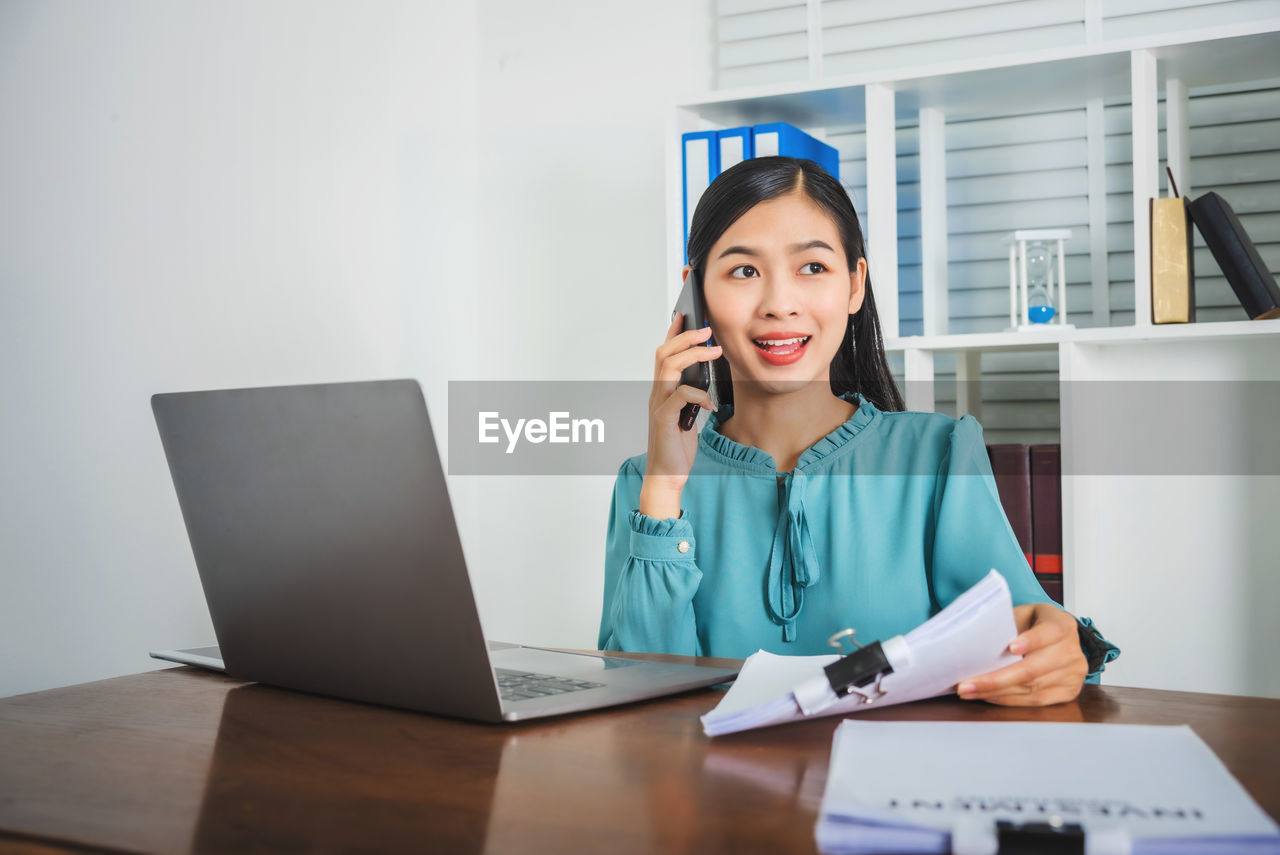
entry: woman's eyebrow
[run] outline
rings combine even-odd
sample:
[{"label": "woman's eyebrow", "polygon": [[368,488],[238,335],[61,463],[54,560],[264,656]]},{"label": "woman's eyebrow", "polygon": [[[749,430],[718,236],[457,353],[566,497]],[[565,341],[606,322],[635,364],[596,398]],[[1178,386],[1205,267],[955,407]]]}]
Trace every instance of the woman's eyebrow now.
[{"label": "woman's eyebrow", "polygon": [[[819,248],[834,252],[833,248],[824,241],[815,239],[809,241],[791,245],[788,249],[789,254],[794,254],[807,251],[815,248]],[[718,258],[723,258],[732,254],[739,254],[751,257],[759,257],[762,253],[748,247],[740,246],[730,246],[723,251]]]},{"label": "woman's eyebrow", "polygon": [[790,253],[794,254],[817,248],[821,248],[833,252],[835,251],[829,244],[821,240],[815,239],[804,243],[793,244],[789,249]]}]

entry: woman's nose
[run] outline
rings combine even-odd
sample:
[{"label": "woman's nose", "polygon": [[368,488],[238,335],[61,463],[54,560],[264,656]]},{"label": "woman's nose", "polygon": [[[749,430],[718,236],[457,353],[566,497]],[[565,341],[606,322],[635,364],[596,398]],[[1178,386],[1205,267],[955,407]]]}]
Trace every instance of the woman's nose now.
[{"label": "woman's nose", "polygon": [[768,276],[765,281],[762,295],[761,310],[763,315],[775,317],[783,317],[795,314],[799,307],[799,298],[797,285],[791,276],[785,274]]}]

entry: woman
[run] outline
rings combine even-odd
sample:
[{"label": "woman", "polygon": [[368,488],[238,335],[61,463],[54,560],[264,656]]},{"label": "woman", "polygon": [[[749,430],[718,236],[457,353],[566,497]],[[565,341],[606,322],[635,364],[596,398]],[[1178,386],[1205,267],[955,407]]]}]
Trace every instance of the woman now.
[{"label": "woman", "polygon": [[[995,567],[1009,582],[1019,634],[1009,648],[1021,662],[960,684],[960,696],[1010,705],[1043,705],[1071,700],[1120,651],[1050,601],[1033,576],[999,503],[978,422],[906,411],[885,360],[859,221],[843,186],[812,162],[777,156],[746,160],[717,177],[698,204],[688,237],[689,266],[702,280],[710,329],[680,333],[681,318],[674,319],[656,355],[647,453],[623,462],[616,481],[608,534],[600,648],[744,658],[758,649],[797,655],[830,653],[825,640],[837,630],[852,626],[863,640],[885,639],[917,627]],[[716,397],[678,382],[683,369],[697,361],[713,361]],[[678,429],[679,411],[690,402],[712,411],[700,433]],[[701,347],[713,333],[717,347]]]}]

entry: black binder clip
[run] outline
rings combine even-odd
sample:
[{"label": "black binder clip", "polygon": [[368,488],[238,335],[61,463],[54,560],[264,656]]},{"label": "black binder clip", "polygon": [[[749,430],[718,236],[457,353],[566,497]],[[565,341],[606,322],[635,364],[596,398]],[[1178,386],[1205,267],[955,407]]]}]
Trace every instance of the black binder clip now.
[{"label": "black binder clip", "polygon": [[1081,825],[1055,819],[1047,822],[1016,823],[1002,820],[996,823],[998,849],[996,855],[1085,855],[1085,832]]},{"label": "black binder clip", "polygon": [[854,629],[845,629],[831,636],[828,643],[843,654],[842,640],[847,639],[856,649],[823,669],[832,689],[838,697],[844,697],[874,682],[873,694],[858,691],[864,698],[864,703],[871,703],[885,694],[881,687],[881,680],[893,671],[879,641],[866,646],[858,644],[853,638],[855,633]]}]

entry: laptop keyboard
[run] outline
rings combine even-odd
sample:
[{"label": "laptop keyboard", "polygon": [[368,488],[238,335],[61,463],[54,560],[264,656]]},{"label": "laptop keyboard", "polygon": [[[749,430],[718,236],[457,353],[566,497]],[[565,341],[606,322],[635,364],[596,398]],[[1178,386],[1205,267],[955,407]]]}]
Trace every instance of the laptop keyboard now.
[{"label": "laptop keyboard", "polygon": [[587,689],[602,687],[606,684],[587,681],[501,668],[495,670],[502,700],[514,701],[567,693]]}]

